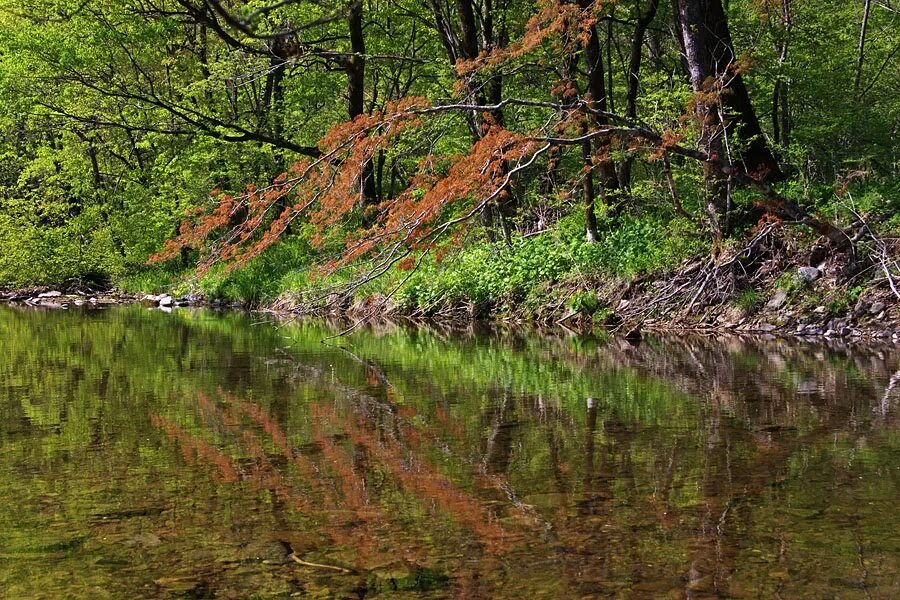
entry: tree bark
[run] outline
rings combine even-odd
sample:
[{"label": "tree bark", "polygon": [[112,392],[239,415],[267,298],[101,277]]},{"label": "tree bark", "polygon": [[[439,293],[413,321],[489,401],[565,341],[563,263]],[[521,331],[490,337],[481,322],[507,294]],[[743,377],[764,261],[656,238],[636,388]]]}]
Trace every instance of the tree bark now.
[{"label": "tree bark", "polygon": [[[363,9],[362,0],[353,0],[348,15],[348,20],[351,48],[351,54],[347,59],[345,65],[348,81],[348,115],[351,120],[365,113],[364,93],[365,89],[365,61],[366,49],[363,28]],[[377,202],[377,196],[373,166],[370,160],[364,167],[361,184],[361,203],[370,204]]]},{"label": "tree bark", "polygon": [[[777,161],[764,139],[760,125],[741,75],[735,68],[736,57],[726,17],[721,0],[675,0],[674,9],[678,36],[692,88],[697,95],[696,112],[701,128],[701,143],[712,160],[708,162],[705,171],[707,186],[707,211],[714,234],[719,238],[722,233],[719,223],[720,216],[728,217],[729,191],[728,176],[720,166],[722,159],[733,168],[738,169],[759,180],[769,182],[782,180],[783,176]],[[732,140],[739,142],[735,152]]]},{"label": "tree bark", "polygon": [[[597,28],[595,24],[590,29],[588,37],[584,45],[584,59],[587,76],[588,105],[594,112],[591,117],[596,128],[609,126],[609,119],[603,113],[608,111],[608,103],[603,60]],[[603,196],[611,215],[617,216],[621,209],[618,179],[610,153],[609,142],[598,137],[594,145],[594,151],[598,158],[596,166],[600,181]],[[586,11],[593,6],[592,0],[579,0],[579,7]],[[592,234],[588,230],[586,234],[589,242]],[[591,178],[593,169],[585,176]],[[593,214],[593,208],[587,209]],[[596,239],[596,230],[593,235]]]},{"label": "tree bark", "polygon": [[[638,4],[638,19],[631,39],[628,72],[628,81],[626,99],[626,116],[633,122],[637,119],[637,99],[640,87],[640,73],[642,60],[644,39],[647,30],[655,18],[659,4],[659,0],[650,0],[646,12],[640,14],[640,4]],[[623,188],[630,188],[633,161],[632,157],[627,157],[620,168],[619,177],[620,183]]]}]

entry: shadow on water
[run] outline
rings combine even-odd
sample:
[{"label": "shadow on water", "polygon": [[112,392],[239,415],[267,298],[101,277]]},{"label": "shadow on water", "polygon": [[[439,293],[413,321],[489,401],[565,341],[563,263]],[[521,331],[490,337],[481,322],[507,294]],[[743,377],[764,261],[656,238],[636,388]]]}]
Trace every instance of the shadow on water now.
[{"label": "shadow on water", "polygon": [[656,337],[639,344],[493,330],[375,324],[327,345],[320,342],[336,330],[324,323],[300,322],[274,328],[244,315],[124,307],[100,313],[0,311],[0,503],[0,585],[12,597],[193,597],[197,598],[364,597],[568,598],[601,597],[891,598],[900,595],[900,434],[900,354],[892,347],[831,348],[774,340]]}]

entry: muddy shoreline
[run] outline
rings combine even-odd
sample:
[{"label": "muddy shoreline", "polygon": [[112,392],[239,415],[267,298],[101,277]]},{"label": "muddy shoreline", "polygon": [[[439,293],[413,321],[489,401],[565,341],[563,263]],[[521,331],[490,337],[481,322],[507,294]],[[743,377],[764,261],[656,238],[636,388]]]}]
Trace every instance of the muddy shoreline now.
[{"label": "muddy shoreline", "polygon": [[[876,342],[900,345],[900,318],[896,316],[897,302],[889,306],[874,303],[875,314],[871,303],[863,302],[845,315],[826,317],[812,313],[813,319],[805,318],[790,310],[768,310],[752,316],[743,316],[726,307],[671,319],[648,318],[639,322],[618,321],[614,312],[598,323],[588,315],[575,314],[570,311],[544,314],[537,318],[489,314],[481,315],[462,307],[448,315],[425,316],[405,314],[389,304],[373,301],[362,302],[349,306],[306,312],[270,306],[253,308],[242,304],[211,300],[195,295],[174,296],[125,293],[117,290],[61,289],[44,286],[21,289],[0,291],[0,303],[47,310],[86,309],[100,309],[122,305],[137,305],[164,311],[188,307],[250,311],[266,314],[279,321],[307,317],[326,317],[340,319],[350,325],[360,320],[395,320],[413,324],[441,324],[453,327],[465,327],[474,324],[503,327],[518,326],[535,326],[541,329],[564,331],[573,335],[608,335],[636,340],[644,333],[665,334],[687,334],[703,336],[788,338],[816,342]],[[637,297],[629,302],[641,301]]]}]

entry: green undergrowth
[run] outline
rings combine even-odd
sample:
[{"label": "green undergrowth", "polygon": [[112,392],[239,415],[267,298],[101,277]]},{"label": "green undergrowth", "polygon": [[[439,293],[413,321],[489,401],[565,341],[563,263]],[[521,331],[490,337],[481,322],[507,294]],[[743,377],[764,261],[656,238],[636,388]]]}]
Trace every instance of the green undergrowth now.
[{"label": "green undergrowth", "polygon": [[[434,312],[441,308],[463,305],[475,306],[480,313],[534,310],[542,304],[553,288],[569,284],[582,287],[601,277],[629,278],[639,274],[663,270],[691,255],[708,251],[708,244],[689,222],[678,219],[663,219],[654,215],[622,217],[617,223],[601,222],[601,241],[590,244],[585,241],[582,215],[569,215],[547,231],[530,237],[516,236],[508,244],[502,241],[488,241],[481,231],[473,231],[472,238],[459,246],[427,253],[411,272],[395,268],[380,279],[358,289],[354,295],[358,299],[369,295],[393,293],[393,301],[405,312]],[[322,258],[311,246],[305,233],[297,233],[278,243],[257,258],[237,268],[218,265],[200,277],[193,277],[188,268],[175,269],[170,265],[148,266],[119,280],[118,288],[131,293],[198,293],[210,299],[258,306],[286,297],[309,297],[313,290],[344,284],[351,275],[340,273],[321,278],[315,275],[313,266]]]},{"label": "green undergrowth", "polygon": [[616,224],[604,223],[599,242],[588,244],[585,239],[581,216],[571,216],[564,219],[553,229],[537,236],[514,238],[509,245],[501,242],[465,244],[439,261],[432,259],[424,261],[397,294],[397,301],[403,310],[433,311],[443,307],[465,304],[474,306],[478,312],[532,311],[543,304],[554,287],[567,284],[577,287],[587,286],[600,277],[629,278],[639,274],[664,270],[689,256],[707,251],[709,246],[691,230],[689,223],[678,220],[664,220],[654,217],[626,217]]}]

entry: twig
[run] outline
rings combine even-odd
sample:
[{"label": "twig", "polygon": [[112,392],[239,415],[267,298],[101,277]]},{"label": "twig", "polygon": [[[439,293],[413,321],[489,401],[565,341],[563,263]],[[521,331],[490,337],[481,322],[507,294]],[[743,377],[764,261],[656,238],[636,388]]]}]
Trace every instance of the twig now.
[{"label": "twig", "polygon": [[343,573],[352,573],[352,570],[342,567],[331,565],[310,562],[300,559],[295,553],[291,553],[287,557],[296,563],[307,567],[324,569],[336,571]]}]

